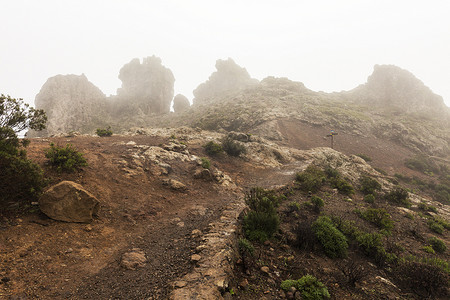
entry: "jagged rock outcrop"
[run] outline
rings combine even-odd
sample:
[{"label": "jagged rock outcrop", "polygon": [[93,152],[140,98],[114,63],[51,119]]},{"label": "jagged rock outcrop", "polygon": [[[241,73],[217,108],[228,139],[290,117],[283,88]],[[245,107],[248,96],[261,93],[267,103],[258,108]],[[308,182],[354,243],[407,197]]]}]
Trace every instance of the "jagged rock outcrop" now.
[{"label": "jagged rock outcrop", "polygon": [[258,83],[258,80],[252,79],[246,69],[239,66],[230,58],[227,60],[217,60],[215,66],[217,70],[216,72],[212,73],[208,80],[197,87],[193,92],[195,97],[194,100],[194,104],[200,103],[210,98],[226,92],[239,90]]},{"label": "jagged rock outcrop", "polygon": [[127,64],[122,67],[119,74],[119,78],[122,82],[122,87],[117,90],[117,97],[119,102],[125,105],[128,109],[135,108],[145,115],[154,114],[161,114],[169,112],[174,92],[174,83],[175,79],[171,70],[162,65],[161,59],[155,56],[151,56],[143,59],[142,63],[136,58],[132,60]]},{"label": "jagged rock outcrop", "polygon": [[181,94],[178,94],[174,97],[173,102],[173,108],[175,113],[184,111],[190,108],[190,103],[188,99],[188,98]]},{"label": "jagged rock outcrop", "polygon": [[47,129],[37,134],[42,135],[51,135],[73,131],[86,131],[88,126],[98,118],[98,113],[102,111],[105,104],[106,97],[100,89],[90,82],[84,74],[80,75],[59,75],[49,78],[43,86],[35,99],[35,108],[42,109],[46,112],[48,118]]},{"label": "jagged rock outcrop", "polygon": [[393,65],[375,65],[373,73],[368,78],[367,83],[358,87],[349,93],[354,97],[361,101],[377,107],[384,107],[388,109],[396,108],[401,110],[402,113],[412,113],[416,112],[423,113],[431,113],[435,116],[439,116],[447,118],[449,111],[444,102],[442,97],[433,93],[423,82],[418,79],[410,72]]}]

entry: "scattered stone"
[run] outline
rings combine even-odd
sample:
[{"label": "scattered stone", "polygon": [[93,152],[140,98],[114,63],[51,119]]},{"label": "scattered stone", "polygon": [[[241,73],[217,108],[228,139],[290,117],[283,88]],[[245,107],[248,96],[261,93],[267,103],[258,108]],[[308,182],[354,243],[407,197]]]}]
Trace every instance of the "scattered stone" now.
[{"label": "scattered stone", "polygon": [[89,224],[85,226],[84,229],[87,233],[88,232],[92,231],[93,227],[92,229],[92,226]]},{"label": "scattered stone", "polygon": [[191,261],[194,263],[196,263],[201,260],[201,256],[197,254],[193,254],[191,257]]},{"label": "scattered stone", "polygon": [[70,222],[88,222],[92,221],[94,215],[98,214],[99,206],[99,202],[92,194],[87,191],[80,185],[71,181],[63,181],[53,186],[44,193],[39,200],[39,204],[41,211],[51,218],[56,220]]},{"label": "scattered stone", "polygon": [[191,232],[191,236],[195,238],[195,237],[199,237],[203,234],[202,233],[199,229],[195,229]]},{"label": "scattered stone", "polygon": [[176,190],[182,191],[187,190],[187,186],[182,183],[176,180],[172,179],[163,179],[162,184],[163,182],[163,185],[169,186],[171,189]]},{"label": "scattered stone", "polygon": [[264,273],[269,274],[269,267],[265,266],[262,266],[260,270]]},{"label": "scattered stone", "polygon": [[212,176],[210,170],[202,168],[200,169],[196,169],[193,176],[196,179],[206,179],[211,180],[212,178]]},{"label": "scattered stone", "polygon": [[186,286],[187,284],[187,282],[186,281],[178,280],[180,281],[175,281],[174,283],[174,287],[177,288],[182,288]]},{"label": "scattered stone", "polygon": [[248,288],[248,284],[249,284],[247,279],[245,277],[239,284],[240,287],[245,290]]},{"label": "scattered stone", "polygon": [[145,266],[145,264],[147,261],[144,251],[138,248],[134,248],[129,252],[124,254],[122,257],[121,265],[127,269],[131,270],[135,270],[136,268],[140,268]]}]

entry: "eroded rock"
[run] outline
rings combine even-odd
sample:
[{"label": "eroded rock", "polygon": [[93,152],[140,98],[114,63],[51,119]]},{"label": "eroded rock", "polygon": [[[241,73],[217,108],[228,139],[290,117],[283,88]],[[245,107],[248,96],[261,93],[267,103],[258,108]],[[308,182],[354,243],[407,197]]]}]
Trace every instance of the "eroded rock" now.
[{"label": "eroded rock", "polygon": [[63,181],[48,189],[41,197],[39,200],[39,206],[42,212],[46,214],[49,217],[56,220],[70,222],[88,222],[92,221],[93,215],[97,215],[99,208],[99,201],[89,192],[84,189],[81,185],[71,181]]}]

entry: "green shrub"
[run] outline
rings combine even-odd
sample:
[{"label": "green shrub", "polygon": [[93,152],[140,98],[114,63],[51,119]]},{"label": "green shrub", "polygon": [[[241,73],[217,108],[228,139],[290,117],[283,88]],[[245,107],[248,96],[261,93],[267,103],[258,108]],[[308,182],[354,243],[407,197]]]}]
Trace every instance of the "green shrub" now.
[{"label": "green shrub", "polygon": [[246,153],[246,149],[244,145],[238,142],[231,138],[231,137],[228,136],[222,139],[222,145],[223,149],[228,155],[235,156],[239,156]]},{"label": "green shrub", "polygon": [[422,250],[426,252],[431,254],[435,254],[435,251],[432,246],[427,245],[423,247]]},{"label": "green shrub", "polygon": [[314,208],[316,211],[320,211],[324,205],[324,203],[323,199],[317,196],[312,196],[311,199],[311,203],[313,204]]},{"label": "green shrub", "polygon": [[240,253],[244,255],[253,255],[254,251],[254,247],[250,241],[244,238],[240,238],[242,239],[239,239],[238,245]]},{"label": "green shrub", "polygon": [[361,153],[359,154],[355,154],[367,162],[371,162],[372,160],[372,158],[367,155]]},{"label": "green shrub", "polygon": [[394,228],[394,224],[393,220],[391,220],[389,213],[387,213],[384,209],[380,209],[370,208],[360,214],[361,217],[366,220],[376,225],[376,226],[389,232]]},{"label": "green shrub", "polygon": [[361,247],[367,256],[375,257],[380,250],[383,249],[382,236],[381,234],[377,233],[361,233],[356,237],[356,241],[358,242],[359,247]]},{"label": "green shrub", "polygon": [[346,180],[342,178],[340,174],[336,169],[329,167],[327,167],[324,172],[326,175],[331,187],[335,188],[341,193],[349,196],[353,194],[354,192],[353,186],[346,181]]},{"label": "green shrub", "polygon": [[444,227],[440,224],[436,222],[429,222],[429,228],[434,232],[439,233],[437,234],[442,234],[444,231]]},{"label": "green shrub", "polygon": [[316,277],[308,274],[302,277],[298,280],[286,280],[281,283],[281,289],[288,291],[292,287],[294,287],[300,292],[302,299],[309,300],[318,300],[327,299],[331,297],[327,289],[323,283],[319,281]]},{"label": "green shrub", "polygon": [[380,183],[376,180],[370,177],[366,176],[362,176],[360,179],[361,189],[360,187],[361,192],[365,195],[372,194],[374,195],[376,191],[381,189],[381,187]]},{"label": "green shrub", "polygon": [[279,223],[279,218],[275,208],[278,204],[278,199],[273,192],[258,188],[253,188],[246,196],[246,202],[251,210],[244,216],[243,223],[244,232],[249,240],[255,240],[264,241],[271,237],[278,229]]},{"label": "green shrub", "polygon": [[419,171],[423,173],[437,173],[441,172],[439,166],[430,159],[422,155],[420,155],[413,158],[407,159],[405,162],[405,166],[413,170]]},{"label": "green shrub", "polygon": [[110,126],[109,125],[106,129],[100,128],[96,129],[96,134],[101,137],[107,137],[112,136],[113,133]]},{"label": "green shrub", "polygon": [[201,166],[205,169],[210,169],[210,162],[208,158],[203,157],[199,159],[201,160]]},{"label": "green shrub", "polygon": [[222,144],[221,146],[220,144],[213,142],[215,141],[210,141],[204,145],[203,146],[203,147],[208,155],[217,155],[223,152]]},{"label": "green shrub", "polygon": [[369,194],[364,196],[364,201],[368,203],[373,204],[375,201],[375,196],[373,194]]},{"label": "green shrub", "polygon": [[87,163],[82,153],[78,152],[71,144],[67,144],[65,147],[61,147],[57,146],[53,143],[51,143],[49,148],[45,150],[45,156],[49,161],[50,165],[56,167],[58,171],[73,172],[80,169],[85,166],[87,166]]},{"label": "green shrub", "polygon": [[307,192],[311,191],[312,192],[316,192],[322,187],[325,182],[326,179],[325,174],[322,170],[317,167],[310,165],[309,165],[304,172],[297,173],[296,178],[302,190]]},{"label": "green shrub", "polygon": [[434,250],[439,253],[444,253],[447,249],[447,248],[444,242],[441,240],[435,237],[433,237],[428,240],[430,241],[428,241]]},{"label": "green shrub", "polygon": [[288,212],[296,212],[300,211],[301,206],[300,205],[298,202],[293,201],[289,203],[288,208]]},{"label": "green shrub", "polygon": [[402,206],[410,207],[411,205],[410,201],[408,197],[408,193],[407,190],[401,187],[397,186],[386,195],[386,199],[389,201],[399,205],[404,205]]},{"label": "green shrub", "polygon": [[321,216],[312,224],[312,228],[315,234],[319,241],[322,245],[326,254],[331,258],[342,257],[346,256],[348,246],[346,237],[334,226],[330,218],[325,216]]}]

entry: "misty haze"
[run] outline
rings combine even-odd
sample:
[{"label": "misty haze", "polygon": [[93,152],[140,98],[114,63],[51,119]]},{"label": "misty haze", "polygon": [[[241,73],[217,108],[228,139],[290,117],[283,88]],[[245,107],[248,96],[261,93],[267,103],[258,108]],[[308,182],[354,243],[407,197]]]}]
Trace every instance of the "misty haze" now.
[{"label": "misty haze", "polygon": [[0,29],[4,43],[0,49],[0,299],[447,299],[450,295],[449,277],[450,215],[450,59],[450,23],[447,17],[450,6],[445,0],[428,4],[417,1],[318,1],[313,4],[294,1],[165,1],[161,3],[142,1],[56,1],[2,3],[5,28]]}]

